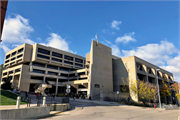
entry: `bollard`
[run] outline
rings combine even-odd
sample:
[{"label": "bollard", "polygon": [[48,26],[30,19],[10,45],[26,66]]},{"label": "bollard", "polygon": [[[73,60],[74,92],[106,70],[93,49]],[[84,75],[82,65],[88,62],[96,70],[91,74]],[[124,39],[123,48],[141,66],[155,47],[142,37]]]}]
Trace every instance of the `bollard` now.
[{"label": "bollard", "polygon": [[17,98],[16,109],[19,109],[20,105],[21,97],[19,95]]},{"label": "bollard", "polygon": [[43,106],[45,106],[46,101],[46,97],[43,97]]}]

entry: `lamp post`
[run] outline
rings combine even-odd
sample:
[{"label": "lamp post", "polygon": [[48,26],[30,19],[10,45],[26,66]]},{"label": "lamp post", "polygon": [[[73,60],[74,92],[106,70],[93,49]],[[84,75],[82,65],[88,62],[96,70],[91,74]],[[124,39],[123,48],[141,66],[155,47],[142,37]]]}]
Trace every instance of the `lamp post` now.
[{"label": "lamp post", "polygon": [[159,99],[160,109],[161,107],[161,102],[159,89],[158,78],[157,71],[161,70],[160,69],[156,69],[156,77],[157,81],[158,93]]}]

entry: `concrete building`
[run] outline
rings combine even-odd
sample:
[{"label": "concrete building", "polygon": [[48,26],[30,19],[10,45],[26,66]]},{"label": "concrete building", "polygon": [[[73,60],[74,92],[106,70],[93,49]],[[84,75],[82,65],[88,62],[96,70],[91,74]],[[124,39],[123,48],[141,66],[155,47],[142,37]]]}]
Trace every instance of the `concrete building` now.
[{"label": "concrete building", "polygon": [[[34,88],[43,82],[48,81],[53,87],[47,90],[47,92],[54,93],[58,93],[65,92],[66,85],[69,84],[72,86],[71,90],[75,93],[84,93],[93,98],[100,97],[100,92],[115,92],[120,91],[123,84],[121,77],[128,78],[133,81],[138,79],[146,81],[150,83],[157,84],[157,77],[158,79],[158,83],[162,85],[163,76],[171,80],[167,83],[170,85],[174,83],[173,74],[150,63],[139,58],[135,56],[132,56],[124,58],[120,58],[113,55],[111,48],[104,45],[98,42],[93,40],[91,46],[90,54],[86,54],[86,58],[81,56],[50,47],[45,46],[38,44],[31,45],[27,44],[24,44],[7,53],[6,54],[4,65],[7,69],[3,71],[2,80],[8,77],[12,78],[11,82],[22,90],[27,91],[34,91]],[[133,100],[138,101],[138,97],[130,95]],[[167,99],[171,102],[173,102],[171,97],[175,97],[173,92],[173,95]],[[157,69],[160,69],[156,72],[156,71]]]}]

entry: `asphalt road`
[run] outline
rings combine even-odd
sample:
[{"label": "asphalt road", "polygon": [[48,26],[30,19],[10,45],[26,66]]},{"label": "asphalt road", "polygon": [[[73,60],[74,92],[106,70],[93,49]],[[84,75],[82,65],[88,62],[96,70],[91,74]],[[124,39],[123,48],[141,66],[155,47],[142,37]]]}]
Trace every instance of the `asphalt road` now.
[{"label": "asphalt road", "polygon": [[140,107],[130,106],[108,106],[98,105],[93,103],[89,103],[74,101],[70,101],[70,104],[76,107],[75,108],[75,109],[61,113],[57,115],[51,117],[45,118],[43,119],[50,120],[54,119],[67,120],[178,120],[178,116],[180,116],[180,111],[179,109],[169,110],[164,110],[149,108]]}]

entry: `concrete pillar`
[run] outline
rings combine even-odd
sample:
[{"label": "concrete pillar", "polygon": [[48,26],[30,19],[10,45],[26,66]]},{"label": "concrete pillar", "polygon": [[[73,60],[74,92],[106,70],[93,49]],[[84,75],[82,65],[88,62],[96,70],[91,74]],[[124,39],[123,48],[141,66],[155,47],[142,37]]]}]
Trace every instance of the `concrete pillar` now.
[{"label": "concrete pillar", "polygon": [[64,66],[64,54],[62,54],[62,66]]},{"label": "concrete pillar", "polygon": [[100,101],[103,101],[104,96],[103,95],[103,91],[100,91]]},{"label": "concrete pillar", "polygon": [[45,82],[46,78],[44,75],[43,82]]},{"label": "concrete pillar", "polygon": [[21,97],[19,96],[18,95],[16,105],[16,109],[19,109],[20,107],[20,105]]},{"label": "concrete pillar", "polygon": [[59,93],[58,92],[58,77],[56,80],[56,90],[55,94]]},{"label": "concrete pillar", "polygon": [[45,106],[46,101],[46,97],[43,97],[43,106]]}]

